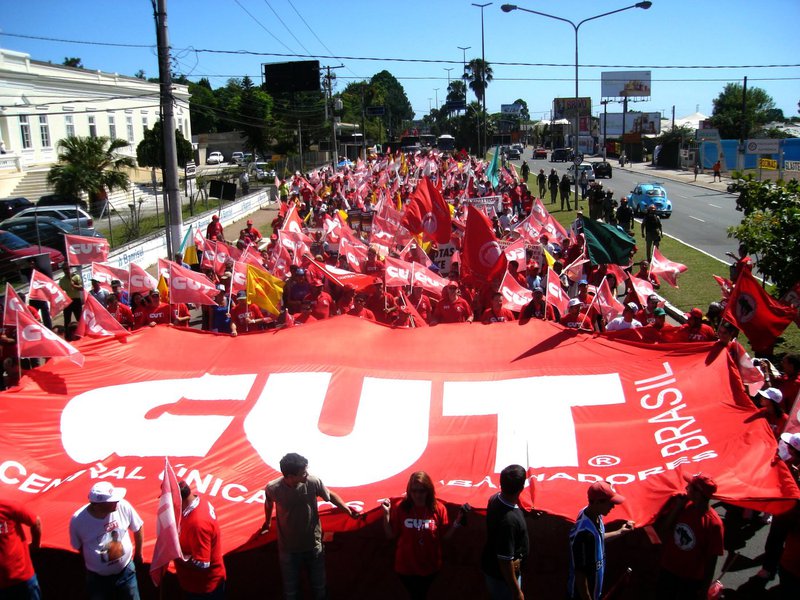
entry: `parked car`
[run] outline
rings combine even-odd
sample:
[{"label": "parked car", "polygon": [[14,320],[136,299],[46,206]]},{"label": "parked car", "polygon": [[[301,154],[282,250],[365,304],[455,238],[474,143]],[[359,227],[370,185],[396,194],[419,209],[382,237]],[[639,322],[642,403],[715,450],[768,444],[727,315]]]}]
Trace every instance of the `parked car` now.
[{"label": "parked car", "polygon": [[216,151],[210,153],[207,157],[206,164],[211,165],[215,165],[225,163],[224,158],[221,152]]},{"label": "parked car", "polygon": [[533,153],[532,158],[535,159],[546,159],[547,157],[547,149],[543,147],[538,147],[533,150]]},{"label": "parked car", "polygon": [[64,235],[78,235],[88,237],[103,237],[92,227],[75,227],[72,222],[62,221],[53,217],[41,216],[27,216],[21,217],[15,216],[0,223],[0,229],[16,235],[32,245],[41,245],[57,249],[62,253],[66,254]]},{"label": "parked car", "polygon": [[506,160],[517,160],[521,158],[521,154],[519,150],[513,146],[505,148],[505,154]]},{"label": "parked car", "polygon": [[274,180],[276,174],[274,170],[270,168],[270,164],[266,162],[252,162],[248,168],[248,172],[251,177],[255,177],[259,181]]},{"label": "parked car", "polygon": [[579,182],[583,173],[586,173],[588,183],[595,181],[595,175],[591,163],[585,162],[577,166],[573,164],[568,167],[567,172],[570,182],[574,184],[577,170],[577,176]]},{"label": "parked car", "polygon": [[10,217],[17,213],[25,208],[33,206],[33,204],[26,197],[16,197],[12,198],[6,198],[0,199],[0,220]]},{"label": "parked car", "polygon": [[[40,249],[37,245],[32,245],[15,234],[6,231],[0,230],[0,276],[9,277],[17,272],[18,266],[16,259],[23,259],[28,258],[40,253]],[[41,246],[41,253],[46,253],[50,255],[51,269],[56,270],[63,266],[65,259],[63,254],[57,250],[53,248],[45,246]]]},{"label": "parked car", "polygon": [[244,153],[240,151],[236,152],[233,152],[231,156],[231,162],[232,162],[238,165],[242,165],[244,160]]},{"label": "parked car", "polygon": [[78,206],[84,210],[88,210],[88,206],[87,202],[80,198],[66,194],[51,194],[40,197],[35,206],[54,206],[67,205]]},{"label": "parked car", "polygon": [[74,205],[64,205],[42,206],[38,206],[24,209],[11,218],[32,217],[36,216],[43,217],[51,217],[67,223],[72,228],[93,228],[93,217],[87,213],[84,209],[78,208]]},{"label": "parked car", "polygon": [[629,205],[636,215],[643,215],[648,209],[649,205],[655,205],[657,215],[666,218],[670,218],[672,211],[672,205],[662,184],[654,182],[638,184],[631,193],[627,195]]},{"label": "parked car", "polygon": [[550,162],[566,162],[572,159],[572,148],[555,148],[551,153],[550,158]]},{"label": "parked car", "polygon": [[595,178],[612,178],[612,168],[611,164],[606,161],[602,161],[600,162],[596,162],[592,165],[594,172]]}]

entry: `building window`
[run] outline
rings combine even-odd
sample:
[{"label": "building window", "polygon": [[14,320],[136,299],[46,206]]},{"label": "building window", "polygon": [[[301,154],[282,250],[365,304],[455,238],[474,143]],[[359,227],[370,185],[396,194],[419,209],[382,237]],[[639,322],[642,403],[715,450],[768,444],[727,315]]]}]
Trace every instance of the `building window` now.
[{"label": "building window", "polygon": [[112,141],[116,139],[117,135],[115,121],[115,116],[111,114],[108,116],[109,132],[109,136]]},{"label": "building window", "polygon": [[95,116],[91,115],[88,118],[89,136],[93,138],[97,138],[97,132],[96,121]]},{"label": "building window", "polygon": [[65,125],[66,133],[67,137],[75,137],[75,132],[74,119],[73,115],[65,115]]},{"label": "building window", "polygon": [[27,116],[23,115],[19,117],[20,121],[20,133],[22,144],[22,149],[28,149],[32,148],[32,143],[30,127]]},{"label": "building window", "polygon": [[143,131],[147,130],[149,126],[148,123],[148,116],[146,115],[142,115],[141,120],[142,118],[142,123]]},{"label": "building window", "polygon": [[40,130],[41,144],[43,148],[51,148],[51,140],[50,136],[49,127],[46,115],[39,115],[39,124]]},{"label": "building window", "polygon": [[127,140],[130,144],[134,144],[134,135],[133,116],[126,116]]}]

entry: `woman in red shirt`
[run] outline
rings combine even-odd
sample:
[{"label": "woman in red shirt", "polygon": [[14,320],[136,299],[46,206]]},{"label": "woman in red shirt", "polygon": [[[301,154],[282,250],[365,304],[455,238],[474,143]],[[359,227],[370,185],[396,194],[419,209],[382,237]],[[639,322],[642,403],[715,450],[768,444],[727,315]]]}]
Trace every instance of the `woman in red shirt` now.
[{"label": "woman in red shirt", "polygon": [[385,512],[384,527],[388,539],[397,539],[394,568],[412,600],[426,600],[429,589],[442,566],[442,541],[451,537],[461,518],[451,528],[445,504],[436,499],[434,485],[429,475],[422,470],[411,474],[408,482],[405,498],[396,502],[385,501],[381,504]]}]

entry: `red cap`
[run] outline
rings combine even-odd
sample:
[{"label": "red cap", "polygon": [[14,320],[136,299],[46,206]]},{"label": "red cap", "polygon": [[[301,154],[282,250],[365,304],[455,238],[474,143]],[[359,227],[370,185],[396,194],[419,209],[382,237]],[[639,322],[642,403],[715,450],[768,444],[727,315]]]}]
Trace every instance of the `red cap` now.
[{"label": "red cap", "polygon": [[605,501],[609,501],[613,504],[617,505],[622,503],[625,501],[625,497],[615,492],[611,485],[605,481],[600,481],[592,484],[587,491],[587,495],[589,502]]},{"label": "red cap", "polygon": [[717,492],[717,484],[709,475],[702,473],[698,473],[693,475],[684,475],[684,479],[693,487],[702,494],[708,498],[710,498]]},{"label": "red cap", "polygon": [[696,308],[692,308],[688,316],[702,319],[703,317],[703,313],[701,309],[694,307]]},{"label": "red cap", "polygon": [[248,219],[246,223],[248,225],[253,225],[253,221]]},{"label": "red cap", "polygon": [[215,214],[215,215],[212,216],[212,221],[217,221],[219,220],[219,216]]}]

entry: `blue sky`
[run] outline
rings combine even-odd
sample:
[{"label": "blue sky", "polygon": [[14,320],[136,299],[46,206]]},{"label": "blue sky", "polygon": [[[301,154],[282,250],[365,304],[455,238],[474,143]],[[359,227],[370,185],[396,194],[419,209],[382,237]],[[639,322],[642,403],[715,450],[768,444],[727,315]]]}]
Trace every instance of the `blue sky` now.
[{"label": "blue sky", "polygon": [[[303,59],[290,56],[266,56],[211,52],[207,50],[353,57],[344,59],[320,58],[322,65],[339,66],[337,88],[387,69],[400,80],[419,119],[438,101],[444,102],[449,67],[451,79],[461,75],[462,52],[457,46],[468,47],[467,60],[481,55],[481,11],[465,0],[351,0],[343,3],[318,0],[168,0],[169,36],[179,70],[193,79],[206,76],[216,88],[229,78],[247,75],[260,82],[260,63]],[[583,24],[579,36],[580,64],[603,66],[580,68],[580,95],[592,96],[594,114],[600,111],[600,75],[602,71],[651,69],[652,73],[652,98],[629,106],[630,110],[661,111],[668,117],[674,104],[678,118],[696,110],[711,115],[712,101],[727,82],[748,77],[748,85],[764,88],[788,117],[797,114],[800,91],[800,67],[757,68],[761,65],[800,64],[800,37],[796,34],[800,15],[799,0],[654,0],[650,10],[633,9]],[[149,78],[157,75],[157,60],[153,48],[104,46],[97,43],[155,45],[151,0],[0,0],[0,47],[28,53],[33,59],[61,63],[66,56],[80,57],[87,68],[131,75],[143,68]],[[569,24],[519,11],[503,14],[497,1],[484,9],[486,60],[493,66],[495,80],[488,86],[487,107],[492,112],[520,97],[526,100],[533,118],[547,117],[554,97],[574,95],[574,33]],[[636,0],[519,0],[519,6],[577,21],[633,4]],[[81,44],[14,37],[8,33],[93,43]],[[674,69],[666,66],[721,66],[748,65],[744,68]],[[621,105],[609,104],[609,112],[621,112]],[[514,62],[527,64],[522,66],[501,65]],[[533,66],[548,63],[564,66]]]}]

